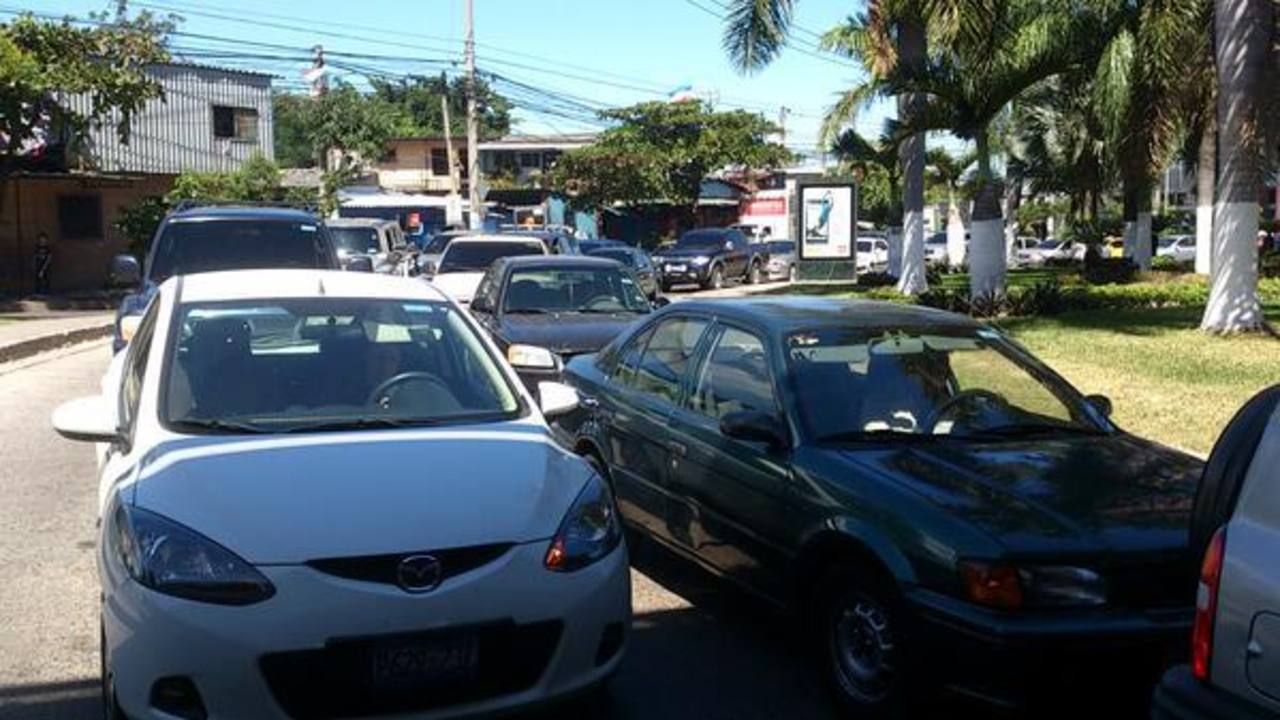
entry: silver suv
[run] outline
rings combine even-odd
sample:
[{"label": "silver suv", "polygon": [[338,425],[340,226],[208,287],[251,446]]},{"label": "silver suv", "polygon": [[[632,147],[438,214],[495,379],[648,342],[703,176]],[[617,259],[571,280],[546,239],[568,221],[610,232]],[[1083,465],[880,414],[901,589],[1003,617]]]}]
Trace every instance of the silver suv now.
[{"label": "silver suv", "polygon": [[1192,547],[1203,551],[1190,663],[1167,672],[1155,694],[1153,717],[1162,720],[1225,718],[1246,720],[1280,717],[1280,384],[1259,393],[1240,410],[1219,439],[1208,462],[1196,501],[1191,530]]}]

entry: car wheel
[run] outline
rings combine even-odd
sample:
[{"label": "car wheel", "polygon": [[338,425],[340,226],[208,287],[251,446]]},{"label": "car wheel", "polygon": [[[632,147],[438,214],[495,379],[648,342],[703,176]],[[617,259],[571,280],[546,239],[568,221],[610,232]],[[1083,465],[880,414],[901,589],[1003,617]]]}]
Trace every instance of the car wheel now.
[{"label": "car wheel", "polygon": [[788,267],[787,281],[790,283],[795,283],[798,279],[798,270],[797,265],[793,264]]},{"label": "car wheel", "polygon": [[816,594],[815,643],[825,682],[837,704],[852,717],[889,718],[904,716],[921,698],[919,678],[911,678],[910,635],[907,619],[896,594],[888,583],[862,567],[853,565],[838,567],[828,572],[820,582]]},{"label": "car wheel", "polygon": [[105,630],[100,621],[100,689],[104,720],[127,720],[125,715],[118,703],[115,692],[113,677],[107,655],[107,649],[105,637]]},{"label": "car wheel", "polygon": [[749,267],[746,277],[746,283],[749,285],[755,285],[761,283],[761,272],[759,263],[753,263]]},{"label": "car wheel", "polygon": [[715,266],[710,270],[708,279],[704,285],[704,289],[710,289],[717,290],[722,289],[724,284],[723,271],[720,266]]}]

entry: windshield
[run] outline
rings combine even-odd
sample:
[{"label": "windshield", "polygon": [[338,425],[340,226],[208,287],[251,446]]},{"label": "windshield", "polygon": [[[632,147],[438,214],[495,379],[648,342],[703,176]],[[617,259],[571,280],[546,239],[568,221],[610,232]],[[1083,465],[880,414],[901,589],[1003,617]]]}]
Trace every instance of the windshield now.
[{"label": "windshield", "polygon": [[626,250],[610,249],[598,249],[588,252],[591,256],[611,259],[630,267],[639,267],[638,258],[632,253]]},{"label": "windshield", "polygon": [[871,434],[942,435],[965,438],[1002,437],[1041,432],[1100,432],[1104,431],[1077,393],[990,329],[956,329],[921,330],[825,330],[792,334],[787,340],[790,373],[803,421],[816,440],[854,439]]},{"label": "windshield", "polygon": [[445,302],[338,298],[319,298],[223,303],[195,303],[182,306],[161,395],[166,422],[180,431],[215,431],[284,432],[297,430],[502,419],[518,412],[517,395],[469,325]]},{"label": "windshield", "polygon": [[450,243],[441,259],[438,272],[483,272],[497,259],[505,257],[527,255],[545,255],[541,241],[485,241],[483,242],[464,242]]},{"label": "windshield", "polygon": [[332,264],[317,224],[255,219],[185,221],[169,222],[158,240],[150,269],[150,278],[159,283],[172,275],[242,269],[330,268]]},{"label": "windshield", "polygon": [[649,313],[650,306],[642,291],[638,288],[629,273],[617,268],[532,268],[513,270],[509,276],[503,309],[508,314],[553,312],[560,313]]},{"label": "windshield", "polygon": [[795,243],[792,241],[772,241],[767,243],[767,248],[770,253],[777,254],[785,254],[795,252]]},{"label": "windshield", "polygon": [[1061,241],[1052,239],[1048,239],[1039,243],[1036,247],[1045,250],[1057,250],[1061,244]]},{"label": "windshield", "polygon": [[675,247],[679,249],[700,250],[717,250],[721,248],[729,237],[721,232],[693,231],[686,233],[679,238]]},{"label": "windshield", "polygon": [[329,227],[330,232],[335,248],[339,251],[344,251],[354,254],[377,254],[380,250],[377,230],[373,228],[354,227]]},{"label": "windshield", "polygon": [[857,252],[864,253],[868,253],[872,252],[872,243],[869,241],[858,241],[856,244]]}]

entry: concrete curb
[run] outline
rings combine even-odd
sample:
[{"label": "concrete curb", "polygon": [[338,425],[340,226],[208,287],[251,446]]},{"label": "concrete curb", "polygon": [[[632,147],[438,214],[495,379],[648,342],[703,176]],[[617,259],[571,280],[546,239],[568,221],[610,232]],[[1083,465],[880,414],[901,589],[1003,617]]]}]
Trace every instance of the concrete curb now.
[{"label": "concrete curb", "polygon": [[113,324],[111,320],[106,320],[101,324],[42,336],[0,346],[0,363],[7,363],[66,346],[106,337],[111,334]]}]

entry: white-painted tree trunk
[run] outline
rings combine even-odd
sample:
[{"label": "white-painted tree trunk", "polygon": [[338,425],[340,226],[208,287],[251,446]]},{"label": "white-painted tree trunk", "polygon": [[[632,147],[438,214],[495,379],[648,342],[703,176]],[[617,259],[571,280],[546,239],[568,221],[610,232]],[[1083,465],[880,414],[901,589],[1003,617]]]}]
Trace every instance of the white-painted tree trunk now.
[{"label": "white-painted tree trunk", "polygon": [[971,294],[976,297],[1003,293],[1006,266],[1003,237],[1003,220],[999,218],[985,220],[973,220],[970,225],[971,243],[969,265],[971,284]]},{"label": "white-painted tree trunk", "polygon": [[1196,210],[1196,242],[1195,273],[1208,276],[1211,272],[1211,263],[1213,239],[1213,218],[1214,210],[1211,196],[1210,201],[1203,206],[1198,199]]},{"label": "white-painted tree trunk", "polygon": [[888,248],[888,254],[886,272],[893,277],[897,278],[901,277],[903,254],[903,235],[902,228],[889,228],[885,237]]},{"label": "white-painted tree trunk", "polygon": [[1264,320],[1257,291],[1258,275],[1258,260],[1256,240],[1259,227],[1258,206],[1257,202],[1221,202],[1215,204],[1212,274],[1209,300],[1202,323],[1202,329],[1218,332],[1234,332],[1254,330],[1262,326]]},{"label": "white-painted tree trunk", "polygon": [[918,295],[928,290],[928,284],[925,272],[924,217],[923,211],[909,211],[904,212],[902,270],[897,287],[898,291],[907,295]]},{"label": "white-painted tree trunk", "polygon": [[958,208],[954,203],[949,205],[947,224],[946,228],[948,265],[952,268],[959,268],[968,260],[965,239],[965,227]]},{"label": "white-painted tree trunk", "polygon": [[1214,121],[1212,117],[1206,124],[1206,128],[1201,137],[1197,163],[1196,242],[1195,272],[1202,275],[1210,275],[1213,240],[1213,210],[1216,173],[1216,134],[1214,128]]},{"label": "white-painted tree trunk", "polygon": [[1152,254],[1152,213],[1144,211],[1138,213],[1134,232],[1135,238],[1133,260],[1141,270],[1149,270],[1151,266]]},{"label": "white-painted tree trunk", "polygon": [[1134,258],[1136,250],[1137,234],[1137,222],[1125,220],[1123,231],[1123,253],[1125,258]]}]

